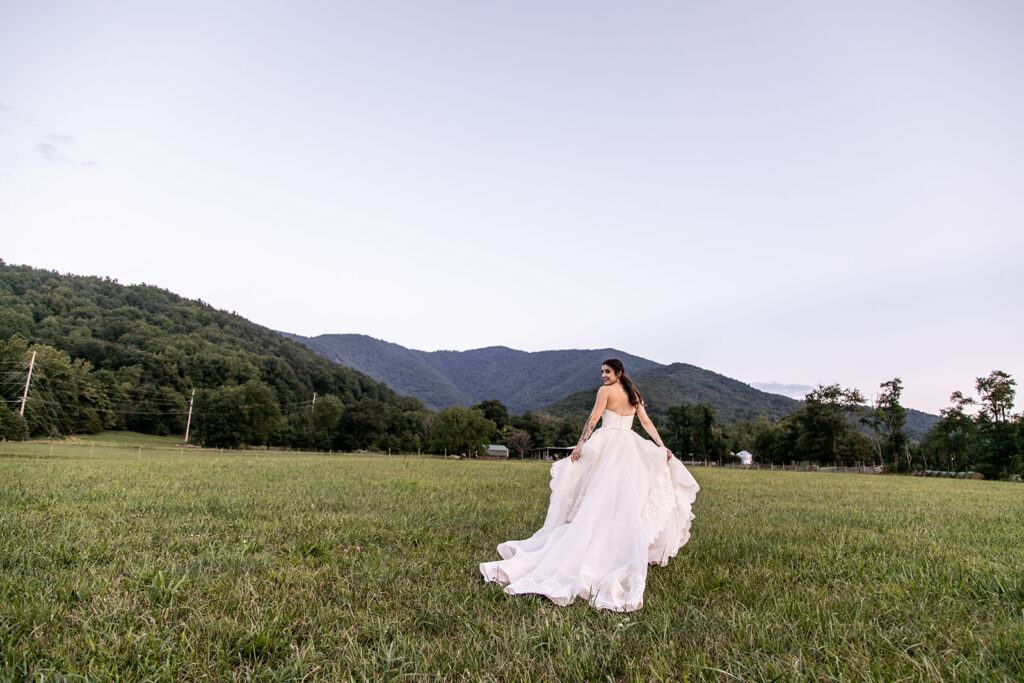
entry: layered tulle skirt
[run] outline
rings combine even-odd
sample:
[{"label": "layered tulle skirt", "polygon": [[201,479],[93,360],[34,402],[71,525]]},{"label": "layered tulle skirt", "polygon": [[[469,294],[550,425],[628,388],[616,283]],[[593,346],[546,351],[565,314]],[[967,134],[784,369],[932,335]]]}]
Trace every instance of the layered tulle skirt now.
[{"label": "layered tulle skirt", "polygon": [[[551,499],[543,526],[529,539],[501,543],[497,549],[502,560],[480,564],[483,579],[503,585],[507,594],[533,593],[543,595],[559,605],[568,605],[578,598],[586,599],[596,608],[625,612],[642,608],[648,564],[665,565],[689,539],[692,509],[699,486],[687,469],[675,457],[666,463],[666,450],[639,436],[623,424],[625,416],[618,416],[617,426],[599,428],[583,446],[581,459],[574,463],[567,457],[551,467]],[[604,424],[616,420],[606,415]]]}]

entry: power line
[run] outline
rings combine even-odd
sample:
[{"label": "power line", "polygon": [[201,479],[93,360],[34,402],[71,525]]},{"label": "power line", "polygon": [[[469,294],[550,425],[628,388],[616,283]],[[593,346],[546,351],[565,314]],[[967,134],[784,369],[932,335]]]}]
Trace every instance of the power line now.
[{"label": "power line", "polygon": [[[93,411],[100,416],[171,418],[186,417],[186,433],[190,430],[195,394],[194,388],[187,404],[182,390],[156,384],[121,387],[122,383],[130,380],[113,375],[113,385],[92,375],[92,365],[79,359],[70,361],[39,357],[33,349],[33,358],[20,361],[0,361],[0,404],[12,406],[23,401],[33,430],[43,427],[51,433],[73,433],[84,411]],[[287,418],[299,414],[315,405],[316,398],[276,403],[282,417]],[[12,395],[24,383],[31,389],[20,400]],[[202,401],[197,408],[202,409]]]}]

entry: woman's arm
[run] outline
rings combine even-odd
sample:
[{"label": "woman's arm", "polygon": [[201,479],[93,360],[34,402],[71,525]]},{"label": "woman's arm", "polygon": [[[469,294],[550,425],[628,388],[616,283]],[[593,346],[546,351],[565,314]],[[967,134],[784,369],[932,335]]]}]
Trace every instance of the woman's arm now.
[{"label": "woman's arm", "polygon": [[672,451],[666,448],[652,421],[646,413],[642,403],[637,410],[640,422],[644,429],[652,438],[655,444],[666,449],[667,456],[667,460],[671,459],[673,455]]},{"label": "woman's arm", "polygon": [[608,400],[608,394],[607,387],[602,386],[598,391],[594,407],[584,426],[583,431],[579,440],[570,457],[572,462],[578,461],[581,456],[581,450],[582,446],[592,434],[597,423],[606,408]]}]

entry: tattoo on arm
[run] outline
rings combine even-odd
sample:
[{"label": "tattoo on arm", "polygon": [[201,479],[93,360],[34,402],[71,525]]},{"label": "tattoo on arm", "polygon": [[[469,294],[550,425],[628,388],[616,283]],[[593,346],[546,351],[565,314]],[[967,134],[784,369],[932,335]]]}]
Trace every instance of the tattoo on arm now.
[{"label": "tattoo on arm", "polygon": [[588,420],[585,424],[582,434],[579,440],[577,445],[579,446],[586,442],[594,431],[594,427],[596,424],[596,420],[592,420],[588,419]]}]

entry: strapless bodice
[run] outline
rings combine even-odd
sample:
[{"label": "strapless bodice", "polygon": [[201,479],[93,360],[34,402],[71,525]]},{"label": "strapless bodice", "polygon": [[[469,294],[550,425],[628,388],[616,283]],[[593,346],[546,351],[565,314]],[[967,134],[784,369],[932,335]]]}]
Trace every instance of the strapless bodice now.
[{"label": "strapless bodice", "polygon": [[632,428],[633,415],[621,415],[607,408],[602,416],[602,428],[629,430]]}]

